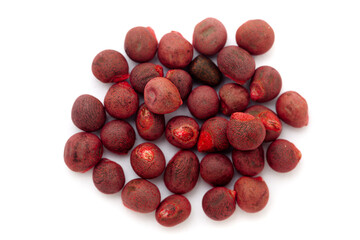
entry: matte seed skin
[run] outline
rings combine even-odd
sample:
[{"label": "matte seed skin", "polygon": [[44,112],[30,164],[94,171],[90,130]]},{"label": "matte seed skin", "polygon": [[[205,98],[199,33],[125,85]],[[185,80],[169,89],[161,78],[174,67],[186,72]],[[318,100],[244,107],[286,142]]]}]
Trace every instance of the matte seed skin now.
[{"label": "matte seed skin", "polygon": [[136,27],[131,29],[130,29],[126,35],[124,43],[124,47],[125,51],[129,58],[136,62],[146,62],[151,60],[155,56],[157,49],[158,43],[153,29],[149,27]]},{"label": "matte seed skin", "polygon": [[87,94],[85,94],[78,97],[75,101],[72,108],[71,117],[74,124],[76,126],[80,129],[87,132],[91,132],[99,130],[105,123],[106,117],[105,109],[102,103],[96,98]]},{"label": "matte seed skin", "polygon": [[230,217],[234,212],[236,208],[235,191],[228,189],[224,187],[217,187],[209,190],[204,196],[202,202],[202,206],[205,213],[208,217],[216,221],[221,221],[226,219]]},{"label": "matte seed skin", "polygon": [[200,167],[200,174],[204,181],[208,183],[213,186],[223,186],[227,184],[231,181],[234,174],[234,171],[233,166],[229,158],[226,156],[222,154],[216,153],[210,153],[212,154],[208,154],[201,160]]},{"label": "matte seed skin", "polygon": [[175,195],[175,194],[169,196],[162,201],[158,207],[155,213],[155,215],[157,222],[163,226],[168,227],[172,227],[181,223],[185,221],[189,216],[191,212],[191,205],[187,198],[181,195]]},{"label": "matte seed skin", "polygon": [[268,148],[267,153],[267,161],[270,167],[275,171],[283,173],[288,172],[292,170],[296,167],[300,160],[302,155],[300,151],[298,150],[294,144],[286,140],[282,139],[277,139],[276,141],[272,142]]},{"label": "matte seed skin", "polygon": [[308,106],[306,101],[301,95],[294,91],[287,91],[281,95],[278,99],[276,103],[276,111],[280,119],[289,125],[293,127],[300,128],[308,125],[309,118],[308,111]]},{"label": "matte seed skin", "polygon": [[269,66],[263,66],[256,69],[250,85],[250,96],[252,100],[260,103],[269,101],[277,97],[281,90],[282,86],[282,80],[279,72],[275,69]]},{"label": "matte seed skin", "polygon": [[231,115],[230,120],[228,124],[227,131],[227,137],[231,145],[236,149],[245,151],[249,150],[253,150],[260,146],[264,140],[266,135],[266,131],[264,126],[260,120],[251,115],[246,113],[236,112]]},{"label": "matte seed skin", "polygon": [[236,41],[239,47],[243,48],[250,52],[251,54],[258,55],[262,54],[268,51],[272,47],[275,38],[273,29],[271,27],[268,23],[260,19],[253,20],[249,20],[239,27],[236,33]]},{"label": "matte seed skin", "polygon": [[100,137],[105,147],[109,150],[117,154],[126,154],[133,146],[135,142],[136,136],[134,130],[130,124],[123,120],[114,120],[105,124],[100,133]]},{"label": "matte seed skin", "polygon": [[206,18],[195,26],[193,36],[193,44],[195,49],[200,53],[210,56],[215,54],[219,52],[224,46],[226,42],[227,38],[227,32],[224,25],[218,20],[214,18]]},{"label": "matte seed skin", "polygon": [[125,181],[125,178],[124,173],[122,167],[118,164],[108,159],[104,158],[94,167],[93,174],[93,181],[96,188],[101,192],[105,194],[112,194],[116,193],[120,191],[124,185]]},{"label": "matte seed skin", "polygon": [[161,137],[165,130],[165,119],[164,115],[160,114],[156,114],[151,112],[144,103],[139,107],[139,109],[136,118],[136,127],[139,134],[143,139],[151,141],[155,140]]},{"label": "matte seed skin", "polygon": [[160,192],[157,186],[147,180],[138,178],[139,179],[134,179],[128,182],[125,186],[122,191],[121,196],[124,206],[132,210],[137,212],[146,213],[153,212],[157,208],[160,203],[161,197]]},{"label": "matte seed skin", "polygon": [[230,144],[227,138],[226,132],[228,123],[228,120],[222,117],[214,117],[209,119],[204,122],[201,128],[200,134],[197,145],[197,150],[200,152],[218,152],[227,150],[229,148]]},{"label": "matte seed skin", "polygon": [[209,85],[214,87],[220,84],[222,80],[222,74],[218,68],[210,59],[203,55],[199,55],[193,60],[192,61],[189,66],[189,72],[193,79],[200,81],[201,83]]},{"label": "matte seed skin", "polygon": [[246,151],[242,151],[235,149],[233,149],[232,154],[232,158],[235,169],[242,175],[252,177],[258,175],[264,168],[265,161],[264,158],[264,151],[262,145],[259,146],[259,147],[253,150]]},{"label": "matte seed skin", "polygon": [[148,143],[143,143],[134,148],[130,155],[130,159],[131,165],[133,169],[138,176],[142,178],[149,179],[155,178],[161,175],[165,168],[165,158],[163,153],[159,147],[152,143],[146,142]]},{"label": "matte seed skin", "polygon": [[80,132],[71,136],[68,140],[65,145],[64,152],[64,160],[69,169],[76,172],[85,172],[89,170],[100,161],[103,153],[103,147],[101,142],[99,138],[95,135],[91,133]]},{"label": "matte seed skin", "polygon": [[164,175],[164,182],[168,190],[176,194],[184,194],[192,190],[195,186],[197,182],[199,175],[199,161],[196,155],[192,151],[186,150],[181,150],[176,153],[174,157],[171,159],[166,167]]},{"label": "matte seed skin", "polygon": [[218,96],[216,92],[212,87],[204,85],[203,85],[193,89],[193,90],[190,94],[187,101],[188,108],[191,114],[196,118],[204,120],[214,116],[218,113],[219,109],[219,100]]},{"label": "matte seed skin", "polygon": [[234,189],[236,193],[236,198],[238,206],[244,211],[249,213],[253,213],[261,211],[267,204],[269,197],[269,190],[264,180],[260,177],[253,178],[244,176],[239,178],[234,185]]},{"label": "matte seed skin", "polygon": [[129,83],[125,82],[120,82],[110,87],[105,97],[104,101],[104,105],[106,110],[112,117],[120,119],[125,119],[130,117],[135,114],[138,108],[139,104],[139,100],[138,96],[134,90]]},{"label": "matte seed skin", "polygon": [[128,64],[126,60],[122,54],[114,50],[105,50],[96,55],[93,61],[92,66],[92,71],[95,77],[99,80],[104,83],[116,82],[120,82],[126,80],[129,76],[129,69]]},{"label": "matte seed skin", "polygon": [[252,56],[245,50],[236,46],[227,46],[222,49],[219,53],[217,57],[217,61],[219,70],[226,76],[241,85],[245,84],[253,75],[255,71],[255,62]]},{"label": "matte seed skin", "polygon": [[178,32],[173,31],[164,35],[160,41],[158,49],[158,58],[161,63],[165,66],[169,68],[184,68],[189,65],[192,59],[193,55],[193,47],[190,42],[189,42]]}]

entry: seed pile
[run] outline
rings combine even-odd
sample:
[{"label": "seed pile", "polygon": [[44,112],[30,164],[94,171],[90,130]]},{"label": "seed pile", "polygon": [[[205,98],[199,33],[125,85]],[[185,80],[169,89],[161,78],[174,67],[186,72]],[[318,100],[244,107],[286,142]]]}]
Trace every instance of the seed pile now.
[{"label": "seed pile", "polygon": [[[245,212],[254,213],[263,209],[269,200],[269,190],[265,181],[259,175],[264,168],[265,159],[273,170],[282,173],[294,170],[301,158],[301,153],[294,144],[284,139],[278,139],[282,130],[282,121],[293,127],[300,128],[308,124],[308,108],[306,100],[295,91],[286,91],[276,100],[276,113],[264,106],[257,104],[249,107],[249,102],[262,103],[275,99],[280,93],[283,82],[278,71],[271,66],[262,66],[256,69],[253,55],[263,54],[271,48],[274,42],[274,32],[270,25],[262,20],[249,20],[239,27],[235,36],[238,46],[225,46],[227,35],[224,25],[216,18],[208,18],[195,25],[192,44],[179,33],[174,31],[164,35],[158,43],[155,33],[150,27],[136,27],[128,31],[124,43],[125,51],[129,58],[138,63],[129,74],[129,67],[124,55],[114,50],[104,50],[95,56],[92,66],[93,75],[102,83],[113,83],[105,96],[104,104],[92,95],[81,95],[74,102],[71,115],[74,125],[84,131],[72,135],[65,144],[64,155],[65,164],[74,172],[85,172],[93,168],[93,183],[99,191],[106,194],[113,194],[122,190],[121,197],[124,205],[132,210],[143,213],[154,212],[157,223],[169,227],[174,226],[186,220],[191,213],[191,204],[184,195],[196,186],[199,176],[207,183],[213,187],[203,196],[202,205],[204,212],[209,218],[218,221],[229,218],[236,209],[236,204]],[[134,147],[136,136],[135,129],[125,120],[136,114],[136,129],[140,137],[148,141],[153,141],[164,135],[169,143],[179,148],[178,152],[167,162],[162,151],[155,143],[146,142]],[[126,174],[118,163],[102,157],[104,148],[117,154],[129,154],[132,168],[140,178],[125,181]],[[164,184],[173,194],[162,200],[158,187],[145,179],[150,179],[163,176]],[[166,123],[164,115],[176,111],[182,104],[186,104],[193,117],[185,116],[175,116]],[[225,187],[233,178],[234,169],[242,175],[236,182],[232,190]],[[155,57],[156,53],[160,63],[169,69],[164,77],[163,67],[149,62]],[[217,94],[214,87],[220,85],[225,75],[235,83],[223,84]],[[194,150],[208,154],[200,162]],[[223,153],[232,147],[231,160]],[[139,107],[139,94],[143,94],[144,102]],[[209,57],[217,54],[217,66]],[[265,154],[263,142],[271,142]],[[106,113],[116,119],[106,122]],[[193,81],[197,81],[202,85],[193,89]],[[194,47],[200,54],[193,59]],[[92,132],[100,130],[100,138]],[[200,127],[197,119],[205,121]],[[243,85],[249,82],[249,89]]]}]

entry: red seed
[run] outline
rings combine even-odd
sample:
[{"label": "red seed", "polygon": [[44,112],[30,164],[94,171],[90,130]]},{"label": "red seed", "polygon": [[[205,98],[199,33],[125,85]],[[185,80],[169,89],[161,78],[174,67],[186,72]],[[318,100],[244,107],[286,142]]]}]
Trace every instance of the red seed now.
[{"label": "red seed", "polygon": [[105,50],[96,55],[93,61],[92,66],[92,71],[95,77],[102,82],[106,83],[113,82],[118,82],[126,80],[129,76],[129,69],[128,64],[126,60],[122,54],[114,50]]},{"label": "red seed", "polygon": [[268,201],[269,197],[269,191],[267,186],[264,180],[260,177],[253,178],[249,177],[241,177],[235,182],[234,189],[236,193],[236,199],[238,204],[240,208],[246,212],[253,213],[258,212],[263,209],[266,205]]},{"label": "red seed", "polygon": [[284,173],[292,170],[296,167],[300,160],[302,155],[300,151],[298,150],[294,144],[286,140],[282,139],[277,139],[276,141],[272,142],[268,148],[267,153],[267,161],[270,167],[275,171]]},{"label": "red seed", "polygon": [[159,43],[158,52],[158,58],[161,63],[165,66],[169,68],[183,68],[187,66],[191,62],[193,55],[193,48],[190,42],[188,42],[179,32],[172,31],[172,32],[165,34],[162,38]]},{"label": "red seed", "polygon": [[203,85],[193,89],[188,98],[187,103],[188,108],[191,114],[195,117],[199,119],[207,119],[214,116],[218,113],[219,107],[219,100],[218,96],[216,92],[212,87],[204,85]]},{"label": "red seed", "polygon": [[253,150],[246,151],[242,151],[235,149],[233,149],[232,154],[232,158],[235,169],[242,175],[246,176],[250,176],[250,177],[258,175],[264,168],[264,151],[262,145],[259,146],[259,147]]},{"label": "red seed", "polygon": [[222,117],[214,117],[205,121],[201,128],[200,134],[197,146],[198,152],[219,152],[228,149],[230,145],[226,135],[226,131],[228,122],[228,120]]},{"label": "red seed", "polygon": [[183,102],[182,102],[180,94],[177,88],[171,81],[166,78],[161,77],[157,77],[150,80],[146,85],[144,91],[144,100],[146,105],[151,112],[158,114],[165,114],[173,112],[177,110],[181,106]]},{"label": "red seed", "polygon": [[196,145],[199,134],[199,126],[197,122],[192,118],[187,116],[176,116],[169,120],[166,126],[166,129],[165,134],[166,138],[169,142],[170,143],[175,146],[184,149],[189,149],[195,146]]},{"label": "red seed", "polygon": [[179,224],[185,221],[189,216],[191,212],[191,205],[187,198],[181,195],[170,195],[161,202],[156,211],[155,214],[156,219],[158,223],[166,227],[171,227]]},{"label": "red seed", "polygon": [[188,192],[192,190],[195,186],[197,182],[199,175],[199,161],[196,155],[192,151],[186,150],[181,150],[174,155],[174,156],[169,162],[166,167],[164,175],[164,182],[167,188],[172,192],[178,194],[183,194]]},{"label": "red seed", "polygon": [[227,46],[220,51],[217,58],[218,67],[223,74],[237,83],[242,85],[246,83],[253,75],[255,71],[255,62],[252,56],[245,50],[236,46]]},{"label": "red seed", "polygon": [[84,131],[91,132],[99,130],[105,123],[106,117],[105,109],[102,103],[96,98],[87,94],[85,94],[78,97],[75,101],[72,108],[71,117],[74,124],[80,129]]},{"label": "red seed", "polygon": [[65,145],[64,152],[64,160],[69,169],[76,172],[85,172],[89,170],[100,161],[103,153],[103,147],[101,142],[99,138],[95,135],[91,133],[80,132],[71,136],[68,140]]},{"label": "red seed", "polygon": [[238,45],[248,51],[252,54],[257,55],[262,54],[268,51],[272,46],[274,42],[274,32],[270,25],[266,22],[257,18],[256,20],[249,20],[239,27],[236,33],[236,41]]},{"label": "red seed", "polygon": [[211,153],[213,154],[208,154],[201,160],[200,167],[200,174],[204,181],[208,183],[213,186],[223,186],[227,184],[231,181],[234,174],[233,166],[229,158],[222,154],[216,153]]},{"label": "red seed", "polygon": [[282,80],[280,75],[277,70],[269,66],[263,66],[256,69],[252,81],[250,85],[250,96],[253,101],[260,102],[266,102],[271,100],[275,98],[280,92],[282,85]]},{"label": "red seed", "polygon": [[151,60],[155,56],[157,49],[158,43],[154,32],[152,28],[148,27],[137,27],[130,29],[126,35],[124,43],[124,49],[127,54],[133,61],[138,62],[146,62]]},{"label": "red seed", "polygon": [[148,179],[155,178],[161,175],[165,168],[165,158],[161,149],[152,143],[143,143],[134,148],[131,154],[130,159],[131,165],[136,174],[142,178],[146,178]]},{"label": "red seed", "polygon": [[266,132],[265,128],[261,121],[253,116],[246,113],[236,112],[231,115],[230,120],[228,124],[227,131],[227,137],[231,145],[236,149],[246,151],[255,149],[261,145],[265,138]]},{"label": "red seed", "polygon": [[205,55],[213,55],[219,52],[224,46],[226,42],[227,38],[227,32],[223,24],[218,20],[214,18],[206,18],[195,26],[193,37],[193,44],[195,49],[199,52]]},{"label": "red seed", "polygon": [[204,196],[202,202],[202,206],[205,213],[208,217],[212,219],[217,221],[221,221],[226,219],[230,217],[234,212],[236,208],[235,196],[236,192],[224,187],[217,187],[209,190]]},{"label": "red seed", "polygon": [[147,180],[138,178],[139,179],[134,179],[128,182],[125,186],[122,191],[121,196],[124,206],[134,211],[144,213],[148,213],[154,211],[158,206],[160,202],[161,198],[160,192],[157,186]]},{"label": "red seed", "polygon": [[114,120],[105,124],[100,133],[101,140],[106,148],[115,153],[120,154],[125,154],[133,147],[136,138],[134,130],[130,124],[123,120]]},{"label": "red seed", "polygon": [[308,113],[308,106],[306,101],[301,95],[296,92],[292,91],[287,91],[281,95],[278,99],[276,103],[276,110],[279,117],[283,121],[293,127],[300,128],[308,125],[309,118]]},{"label": "red seed", "polygon": [[118,164],[108,159],[104,158],[95,166],[95,167],[93,171],[93,180],[94,184],[99,191],[106,194],[111,194],[116,193],[120,191],[124,185],[125,181],[125,178],[124,173],[122,167]]},{"label": "red seed", "polygon": [[152,113],[147,107],[144,103],[139,107],[139,108],[136,119],[136,127],[139,134],[143,139],[151,141],[155,140],[161,137],[165,130],[165,119],[164,115]]},{"label": "red seed", "polygon": [[138,96],[134,90],[129,83],[125,82],[121,82],[111,86],[106,95],[104,101],[105,108],[108,113],[115,118],[122,119],[126,119],[135,114],[137,110],[139,105],[139,101]]}]

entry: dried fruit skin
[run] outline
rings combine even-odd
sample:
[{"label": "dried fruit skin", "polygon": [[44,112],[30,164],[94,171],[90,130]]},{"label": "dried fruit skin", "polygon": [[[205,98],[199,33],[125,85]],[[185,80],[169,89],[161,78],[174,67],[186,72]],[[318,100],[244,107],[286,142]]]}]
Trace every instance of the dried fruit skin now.
[{"label": "dried fruit skin", "polygon": [[289,125],[298,128],[300,128],[308,125],[309,118],[308,113],[308,106],[306,101],[301,95],[296,92],[292,91],[287,91],[281,95],[278,99],[276,103],[276,111],[280,119]]},{"label": "dried fruit skin", "polygon": [[199,134],[199,126],[197,122],[192,118],[187,116],[176,116],[169,120],[166,126],[165,135],[168,142],[177,147],[184,149],[189,149],[195,146],[196,145]]},{"label": "dried fruit skin", "polygon": [[236,33],[236,41],[239,47],[243,48],[252,54],[257,55],[262,54],[268,51],[272,47],[275,38],[273,29],[271,27],[268,23],[259,19],[254,20],[249,20],[239,27]]},{"label": "dried fruit skin", "polygon": [[146,105],[151,112],[158,114],[165,114],[173,112],[179,108],[183,103],[179,92],[176,86],[169,80],[165,78],[161,77],[157,77],[150,80],[146,85],[144,91],[144,100]]},{"label": "dried fruit skin", "polygon": [[233,166],[229,158],[226,156],[222,154],[216,153],[211,153],[213,154],[208,154],[201,160],[200,167],[200,174],[204,181],[215,187],[216,186],[223,186],[227,184],[231,181],[234,174],[234,171]]},{"label": "dried fruit skin", "polygon": [[230,120],[228,124],[227,131],[227,137],[231,145],[236,149],[245,151],[249,150],[253,150],[260,146],[265,139],[266,131],[264,126],[260,120],[251,115],[246,113],[236,112],[231,115]]},{"label": "dried fruit skin", "polygon": [[155,145],[155,144],[147,142],[148,143],[143,143],[134,148],[131,154],[130,159],[131,165],[136,174],[142,178],[149,179],[157,177],[161,175],[165,168],[165,164],[166,164],[164,155],[160,148]]},{"label": "dried fruit skin", "polygon": [[139,109],[136,118],[136,127],[139,134],[143,139],[151,141],[155,140],[161,137],[165,130],[165,119],[164,115],[157,114],[153,113],[148,109],[144,103],[139,107]]},{"label": "dried fruit skin", "polygon": [[280,75],[277,70],[269,66],[263,66],[256,69],[252,81],[250,85],[250,96],[253,101],[260,102],[266,102],[271,100],[278,96],[281,90],[282,86],[282,80]]},{"label": "dried fruit skin", "polygon": [[181,98],[183,101],[186,100],[192,89],[193,83],[192,78],[189,73],[181,69],[172,69],[167,72],[166,77],[168,79],[176,86],[179,91]]},{"label": "dried fruit skin", "polygon": [[166,167],[164,175],[164,182],[167,188],[172,192],[176,194],[183,194],[188,192],[192,190],[195,186],[197,182],[199,175],[199,161],[196,155],[192,151],[186,150],[181,150],[176,153],[174,157],[170,160]]},{"label": "dried fruit skin", "polygon": [[69,169],[76,172],[85,172],[89,170],[100,161],[103,153],[103,147],[101,142],[99,138],[95,135],[91,133],[80,132],[71,136],[68,140],[65,145],[64,152],[64,160]]},{"label": "dried fruit skin", "polygon": [[91,132],[99,130],[105,123],[106,117],[105,109],[102,103],[96,98],[87,94],[85,94],[78,97],[75,101],[72,108],[71,117],[74,124],[80,129],[87,132]]},{"label": "dried fruit skin", "polygon": [[161,63],[165,66],[169,68],[183,68],[187,66],[191,62],[193,55],[193,48],[190,42],[188,42],[179,32],[172,31],[172,32],[165,34],[162,38],[159,43],[158,52],[158,58]]},{"label": "dried fruit skin", "polygon": [[220,88],[219,92],[220,100],[220,109],[223,114],[226,115],[230,116],[232,113],[236,112],[240,112],[246,109],[250,101],[250,96],[247,89],[242,86],[235,83],[227,83],[229,84],[225,84]]},{"label": "dried fruit skin", "polygon": [[213,55],[219,52],[224,46],[226,42],[227,38],[227,32],[223,24],[218,20],[214,18],[206,18],[195,26],[193,36],[193,44],[195,49],[199,52],[203,54],[208,56]]},{"label": "dried fruit skin", "polygon": [[202,206],[205,213],[208,217],[212,219],[217,221],[221,221],[226,219],[230,217],[234,212],[236,208],[235,191],[228,189],[224,187],[216,187],[209,190],[204,196],[202,202]]},{"label": "dried fruit skin", "polygon": [[204,84],[206,84],[212,86],[217,86],[222,80],[222,74],[216,65],[208,58],[203,55],[199,55],[193,60],[192,61],[189,66],[189,72],[192,77],[197,80]]},{"label": "dried fruit skin", "polygon": [[94,184],[99,191],[106,194],[111,194],[116,193],[120,191],[124,185],[125,181],[125,178],[124,173],[122,167],[118,164],[108,159],[104,158],[95,166],[95,167],[93,171],[93,180]]},{"label": "dried fruit skin", "polygon": [[233,149],[232,154],[232,158],[235,169],[242,175],[252,177],[258,175],[264,168],[264,151],[262,145],[259,146],[259,147],[253,150],[246,151],[242,151],[235,149]]},{"label": "dried fruit skin", "polygon": [[109,114],[115,118],[122,119],[126,119],[135,114],[138,108],[139,104],[139,100],[138,96],[134,90],[129,83],[125,82],[121,82],[115,84],[109,88],[104,100],[104,105],[106,110]]},{"label": "dried fruit skin", "polygon": [[128,64],[126,60],[122,54],[114,50],[104,50],[95,56],[92,65],[92,71],[95,77],[102,82],[106,83],[113,82],[119,82],[124,80],[129,77],[129,69]]},{"label": "dried fruit skin", "polygon": [[253,178],[249,177],[241,177],[235,182],[234,189],[236,193],[236,200],[240,208],[246,212],[251,213],[259,212],[261,210],[265,207],[268,201],[269,197],[269,191],[267,185],[264,180],[260,177]]},{"label": "dried fruit skin", "polygon": [[128,182],[125,186],[122,191],[121,196],[124,206],[134,211],[144,213],[148,213],[154,211],[158,206],[160,202],[161,198],[160,192],[157,186],[147,180],[138,178],[139,179],[134,179]]},{"label": "dried fruit skin", "polygon": [[180,223],[185,221],[189,216],[191,212],[191,205],[187,198],[181,195],[175,195],[175,194],[169,196],[162,201],[158,207],[155,213],[155,215],[157,222],[163,226],[167,227],[171,227],[180,224]]},{"label": "dried fruit skin", "polygon": [[227,46],[222,49],[219,53],[217,57],[217,61],[219,70],[226,76],[241,85],[245,84],[253,75],[255,71],[255,62],[252,56],[245,50],[236,46]]},{"label": "dried fruit skin", "polygon": [[130,74],[130,82],[135,91],[139,93],[144,93],[144,89],[147,83],[152,79],[156,77],[163,77],[163,70],[162,66],[153,64],[154,63],[141,63],[134,67]]},{"label": "dried fruit skin", "polygon": [[279,137],[282,131],[282,124],[280,120],[276,114],[270,109],[264,106],[258,105],[254,105],[246,110],[245,113],[251,114],[253,116],[261,120],[266,130],[266,138],[265,136],[264,142],[266,142],[273,141]]},{"label": "dried fruit skin", "polygon": [[296,147],[294,144],[286,140],[282,139],[278,139],[273,142],[272,142],[268,148],[267,153],[267,161],[270,167],[275,171],[283,173],[288,172],[292,170],[296,167],[299,162],[301,158],[301,153]]},{"label": "dried fruit skin", "polygon": [[120,154],[126,154],[133,146],[135,142],[135,138],[136,138],[134,130],[130,124],[123,120],[114,120],[105,124],[100,133],[100,137],[104,146],[109,150],[115,153]]},{"label": "dried fruit skin", "polygon": [[135,27],[130,29],[126,35],[124,43],[124,48],[126,53],[133,61],[138,62],[146,62],[151,60],[155,56],[158,44],[154,31],[150,27],[144,28],[146,27]]},{"label": "dried fruit skin", "polygon": [[195,117],[199,119],[207,119],[214,116],[218,113],[219,107],[219,101],[218,96],[215,90],[211,87],[204,85],[194,88],[188,98],[187,102],[188,108],[191,114]]},{"label": "dried fruit skin", "polygon": [[200,152],[218,152],[223,151],[228,149],[230,145],[226,135],[226,131],[228,122],[228,120],[222,117],[214,117],[209,119],[204,122],[201,128],[200,135],[198,140],[197,149]]}]

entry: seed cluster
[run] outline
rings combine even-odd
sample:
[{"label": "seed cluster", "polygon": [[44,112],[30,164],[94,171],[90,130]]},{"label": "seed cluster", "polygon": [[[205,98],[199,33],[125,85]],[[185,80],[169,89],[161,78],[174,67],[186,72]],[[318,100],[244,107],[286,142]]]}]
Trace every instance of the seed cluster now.
[{"label": "seed cluster", "polygon": [[[229,218],[236,209],[236,204],[245,212],[254,213],[263,209],[269,200],[269,189],[260,174],[264,168],[265,159],[273,170],[283,173],[293,170],[301,159],[301,153],[294,144],[284,139],[278,139],[282,130],[282,121],[293,127],[300,128],[308,124],[308,106],[306,101],[301,95],[294,91],[285,92],[279,97],[283,81],[278,71],[271,66],[262,66],[256,69],[253,55],[263,54],[271,48],[274,42],[274,32],[270,25],[262,20],[249,20],[239,27],[235,36],[238,46],[225,46],[227,35],[224,25],[216,18],[206,18],[195,26],[193,36],[192,44],[179,33],[174,31],[164,35],[158,43],[155,33],[150,27],[136,27],[128,31],[124,43],[125,51],[129,58],[139,63],[129,74],[129,67],[124,55],[114,50],[104,50],[95,56],[92,66],[93,75],[102,83],[113,83],[106,95],[103,103],[89,94],[82,95],[76,99],[72,108],[71,117],[75,126],[84,131],[75,134],[65,143],[64,160],[69,169],[76,172],[85,172],[93,168],[93,183],[99,191],[106,194],[121,192],[122,204],[135,211],[145,213],[154,212],[158,223],[167,227],[178,225],[189,217],[191,210],[191,204],[183,194],[193,190],[200,176],[207,183],[213,187],[203,196],[202,205],[205,215],[217,221]],[[161,149],[153,143],[146,142],[134,147],[136,136],[135,130],[128,122],[128,118],[135,115],[136,129],[140,137],[148,141],[154,141],[165,135],[168,142],[180,150],[167,162]],[[122,167],[118,163],[102,157],[104,148],[117,154],[129,154],[132,168],[139,178],[126,182]],[[162,176],[166,187],[174,194],[162,200],[158,186],[146,180]],[[185,116],[175,116],[166,123],[164,115],[176,111],[182,104],[186,104],[193,117]],[[277,98],[276,113],[267,107],[257,104],[249,107],[250,102],[263,103]],[[225,187],[233,178],[234,169],[242,175],[236,182],[232,190]],[[218,93],[213,87],[220,85],[225,75],[235,82],[222,85]],[[161,64],[170,68],[164,76],[163,66],[150,63],[156,54]],[[208,154],[200,162],[194,150]],[[223,153],[232,148],[231,160]],[[143,94],[144,102],[139,107],[139,94]],[[217,54],[217,66],[209,57]],[[272,142],[266,151],[263,146],[263,142]],[[193,81],[196,81],[203,85],[193,89]],[[106,122],[106,113],[116,119]],[[200,54],[194,58],[194,47]],[[100,138],[92,132],[100,130]],[[200,128],[198,119],[205,121]]]}]

